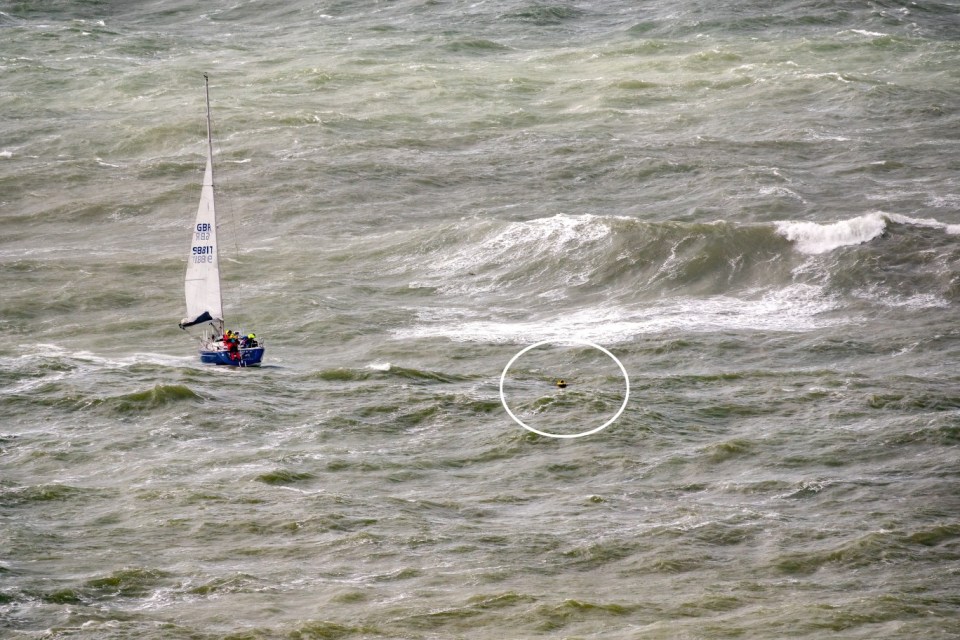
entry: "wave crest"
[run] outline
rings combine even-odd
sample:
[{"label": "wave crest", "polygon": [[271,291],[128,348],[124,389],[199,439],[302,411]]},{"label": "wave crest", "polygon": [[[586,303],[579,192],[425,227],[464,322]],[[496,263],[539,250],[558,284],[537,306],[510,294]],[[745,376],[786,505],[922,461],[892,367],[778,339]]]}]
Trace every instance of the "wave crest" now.
[{"label": "wave crest", "polygon": [[[610,342],[628,341],[637,335],[675,329],[690,331],[744,330],[804,331],[856,320],[864,303],[887,307],[942,307],[960,295],[954,266],[960,262],[960,251],[945,235],[958,232],[957,226],[895,214],[875,212],[831,223],[800,221],[742,224],[720,221],[710,223],[654,222],[616,216],[555,216],[522,222],[462,221],[414,252],[406,245],[402,268],[393,273],[411,274],[411,287],[429,287],[446,303],[440,308],[433,305],[417,309],[418,324],[396,331],[403,337],[445,336],[455,340],[507,343],[567,337]],[[484,299],[484,309],[469,304],[470,299]],[[853,315],[833,313],[845,307],[855,310]]]},{"label": "wave crest", "polygon": [[809,254],[819,254],[828,252],[841,247],[861,244],[879,237],[885,233],[887,226],[887,219],[882,213],[874,213],[850,219],[826,224],[805,221],[782,221],[774,223],[778,233],[795,244],[797,250]]},{"label": "wave crest", "polygon": [[898,214],[891,214],[878,211],[838,222],[824,224],[807,221],[782,221],[774,223],[778,233],[795,244],[797,250],[809,254],[821,254],[843,247],[867,243],[884,235],[891,224],[897,224],[938,229],[952,235],[960,234],[960,225],[945,224],[934,219],[920,219]]}]

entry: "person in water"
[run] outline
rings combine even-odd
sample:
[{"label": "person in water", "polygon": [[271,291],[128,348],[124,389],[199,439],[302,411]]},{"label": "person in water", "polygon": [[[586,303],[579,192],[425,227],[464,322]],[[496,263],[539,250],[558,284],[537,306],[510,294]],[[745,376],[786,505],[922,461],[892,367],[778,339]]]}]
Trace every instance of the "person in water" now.
[{"label": "person in water", "polygon": [[567,382],[563,379],[559,379],[555,382],[557,387],[562,389],[567,387]]}]

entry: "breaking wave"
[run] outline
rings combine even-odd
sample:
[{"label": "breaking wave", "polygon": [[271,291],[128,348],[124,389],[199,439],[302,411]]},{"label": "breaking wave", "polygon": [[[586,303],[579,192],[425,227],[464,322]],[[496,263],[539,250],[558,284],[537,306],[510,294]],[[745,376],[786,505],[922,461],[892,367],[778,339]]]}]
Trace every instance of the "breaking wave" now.
[{"label": "breaking wave", "polygon": [[901,215],[875,212],[846,220],[825,224],[803,221],[784,221],[775,223],[775,230],[793,243],[798,251],[809,254],[821,254],[843,247],[866,243],[884,235],[892,224],[909,225],[943,230],[948,234],[960,234],[960,225],[948,225],[932,219],[917,219]]},{"label": "breaking wave", "polygon": [[[938,231],[921,250],[953,249],[949,235],[960,234],[960,225],[950,225],[931,220],[877,212],[832,223],[785,221],[763,224],[647,222],[625,217],[585,215],[575,216],[561,215],[521,222],[473,222],[448,227],[437,236],[427,239],[416,237],[396,247],[395,273],[411,274],[410,287],[429,287],[452,293],[491,293],[528,287],[539,299],[561,298],[574,289],[581,293],[599,289],[608,294],[611,286],[623,286],[635,292],[660,296],[666,293],[714,294],[801,281],[811,257],[868,245],[881,238],[908,237],[916,231]],[[830,276],[829,269],[818,275]]]},{"label": "breaking wave", "polygon": [[[445,304],[417,308],[418,324],[396,332],[403,337],[445,336],[455,340],[507,342],[568,337],[618,342],[640,334],[675,329],[692,331],[747,330],[803,331],[857,320],[864,304],[892,308],[944,307],[960,297],[960,250],[951,236],[960,233],[960,225],[877,212],[831,223],[788,221],[759,224],[651,222],[616,216],[562,215],[520,222],[471,221],[450,227],[424,242],[422,237],[393,248],[392,273],[409,279],[410,288],[432,290]],[[477,309],[474,299],[496,302]]]}]

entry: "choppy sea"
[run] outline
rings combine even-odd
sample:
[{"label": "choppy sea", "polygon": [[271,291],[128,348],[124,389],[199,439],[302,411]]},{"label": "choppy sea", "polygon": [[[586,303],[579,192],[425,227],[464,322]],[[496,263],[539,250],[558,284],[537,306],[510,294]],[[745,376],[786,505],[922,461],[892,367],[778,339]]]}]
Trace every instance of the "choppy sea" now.
[{"label": "choppy sea", "polygon": [[[223,640],[580,638],[585,639],[960,638],[960,3],[955,1],[375,0],[91,0],[0,3],[0,637]],[[258,370],[201,366],[193,338],[176,326],[184,314],[183,279],[205,157],[204,72],[211,80],[226,321],[265,340],[266,358]]]}]

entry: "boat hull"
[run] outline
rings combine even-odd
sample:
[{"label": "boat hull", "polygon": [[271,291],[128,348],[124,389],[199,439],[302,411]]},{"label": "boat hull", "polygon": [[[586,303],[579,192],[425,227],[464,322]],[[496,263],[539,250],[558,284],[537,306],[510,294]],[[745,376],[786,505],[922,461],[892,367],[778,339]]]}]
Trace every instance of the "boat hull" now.
[{"label": "boat hull", "polygon": [[244,367],[260,365],[265,351],[264,347],[256,347],[252,348],[245,348],[239,349],[239,358],[231,358],[231,354],[227,351],[223,350],[200,350],[200,358],[202,363],[229,366]]}]

